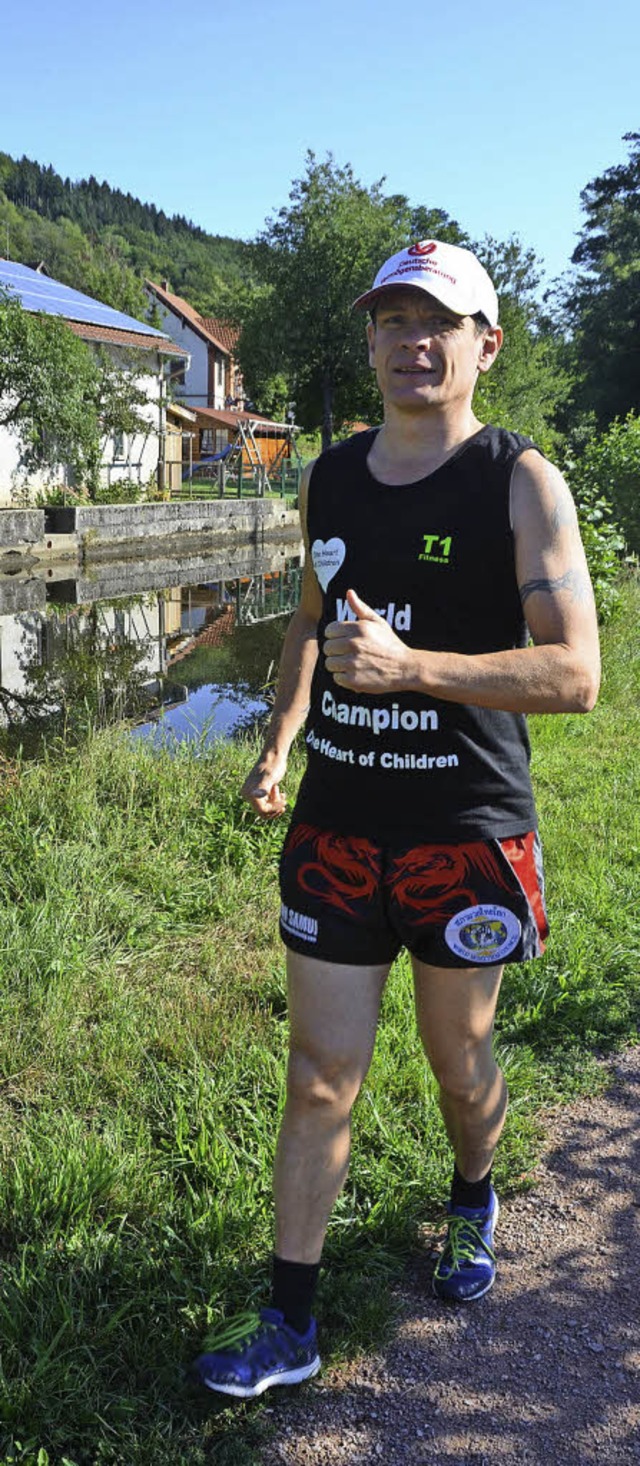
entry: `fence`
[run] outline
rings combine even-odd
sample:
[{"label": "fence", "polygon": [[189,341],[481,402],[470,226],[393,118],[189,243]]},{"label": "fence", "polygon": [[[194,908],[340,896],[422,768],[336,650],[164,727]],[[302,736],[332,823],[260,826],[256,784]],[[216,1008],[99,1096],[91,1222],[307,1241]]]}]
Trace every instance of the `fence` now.
[{"label": "fence", "polygon": [[302,471],[302,465],[286,462],[274,471],[269,471],[265,465],[259,465],[252,469],[242,462],[241,454],[237,462],[230,469],[224,461],[194,463],[178,485],[174,480],[171,486],[171,498],[184,500],[211,499],[227,497],[263,497],[267,494],[297,499]]}]

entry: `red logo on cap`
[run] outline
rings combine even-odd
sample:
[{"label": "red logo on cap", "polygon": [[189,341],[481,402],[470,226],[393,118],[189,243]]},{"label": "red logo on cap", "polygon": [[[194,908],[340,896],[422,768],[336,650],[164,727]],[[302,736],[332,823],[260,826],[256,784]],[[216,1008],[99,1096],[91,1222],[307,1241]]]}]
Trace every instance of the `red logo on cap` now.
[{"label": "red logo on cap", "polygon": [[437,247],[436,243],[432,242],[422,242],[412,245],[408,250],[408,254],[411,256],[425,256],[433,253]]}]

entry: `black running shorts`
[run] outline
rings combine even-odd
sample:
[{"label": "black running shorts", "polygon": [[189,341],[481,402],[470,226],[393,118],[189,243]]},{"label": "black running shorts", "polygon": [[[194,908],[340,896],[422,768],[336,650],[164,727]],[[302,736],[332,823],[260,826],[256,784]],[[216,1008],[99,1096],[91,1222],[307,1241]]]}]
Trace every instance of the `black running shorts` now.
[{"label": "black running shorts", "polygon": [[281,910],[280,927],[283,941],[290,950],[339,964],[378,965],[393,961],[402,947],[427,964],[455,968],[524,961],[542,954],[548,933],[540,843],[535,830],[514,838],[404,846],[380,846],[364,838],[348,837],[300,823],[290,828],[280,862]]}]

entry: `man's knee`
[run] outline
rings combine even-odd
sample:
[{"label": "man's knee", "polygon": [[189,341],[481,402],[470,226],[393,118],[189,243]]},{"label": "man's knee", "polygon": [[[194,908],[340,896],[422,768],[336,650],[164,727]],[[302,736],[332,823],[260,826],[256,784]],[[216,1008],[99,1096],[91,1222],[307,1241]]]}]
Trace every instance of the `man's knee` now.
[{"label": "man's knee", "polygon": [[330,1056],[292,1047],[289,1057],[287,1080],[287,1099],[296,1107],[349,1113],[357,1096],[364,1076],[358,1072],[358,1065],[352,1056],[338,1053]]},{"label": "man's knee", "polygon": [[492,1052],[487,1050],[485,1045],[468,1045],[452,1053],[431,1056],[431,1066],[436,1080],[442,1094],[454,1102],[473,1105],[483,1102],[493,1087],[499,1072]]}]

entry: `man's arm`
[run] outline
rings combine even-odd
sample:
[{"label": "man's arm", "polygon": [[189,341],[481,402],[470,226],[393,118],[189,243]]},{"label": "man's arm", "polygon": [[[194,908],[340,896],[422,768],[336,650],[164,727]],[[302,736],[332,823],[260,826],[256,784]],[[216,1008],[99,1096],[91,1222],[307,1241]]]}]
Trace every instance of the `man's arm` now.
[{"label": "man's arm", "polygon": [[317,658],[317,627],[322,611],[322,594],[314,571],[309,549],[307,529],[307,506],[309,482],[313,463],[305,468],[300,485],[299,502],[301,525],[305,546],[305,556],[300,603],[287,629],[280,663],[276,696],[260,757],[250,772],[242,788],[242,794],[259,814],[267,817],[282,814],[286,805],[286,799],[279,785],[285,774],[290,747],[305,718],[309,703],[311,682]]},{"label": "man's arm", "polygon": [[338,684],[362,692],[412,691],[453,701],[518,712],[587,712],[594,706],[599,686],[600,666],[596,611],[573,499],[560,473],[534,450],[527,450],[517,462],[512,478],[512,512],[518,584],[533,646],[473,656],[408,648],[386,623],[350,592],[349,597],[359,619],[354,623],[332,623],[327,629],[325,648],[328,669]]}]

